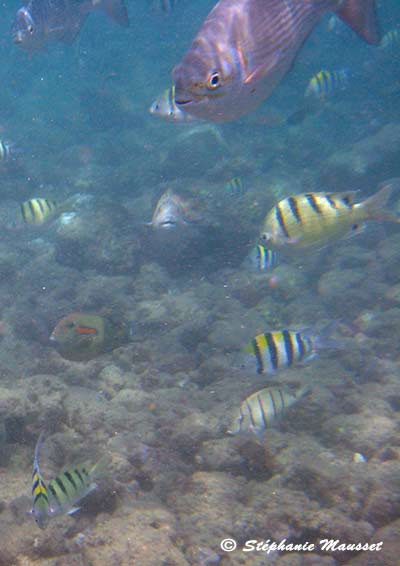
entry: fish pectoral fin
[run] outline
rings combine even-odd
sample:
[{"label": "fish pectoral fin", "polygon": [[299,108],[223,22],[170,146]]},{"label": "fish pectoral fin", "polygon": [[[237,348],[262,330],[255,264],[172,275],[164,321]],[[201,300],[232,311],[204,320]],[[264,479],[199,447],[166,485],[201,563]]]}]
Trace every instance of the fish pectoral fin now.
[{"label": "fish pectoral fin", "polygon": [[273,71],[276,66],[278,62],[278,54],[273,54],[275,55],[270,56],[267,61],[263,61],[258,65],[257,65],[252,69],[246,69],[246,75],[243,82],[245,85],[249,85],[253,82],[257,81],[261,79],[269,73]]},{"label": "fish pectoral fin", "polygon": [[80,510],[80,507],[73,507],[73,508],[69,510],[67,514],[69,515],[73,515],[74,514]]},{"label": "fish pectoral fin", "polygon": [[364,223],[355,223],[344,237],[343,239],[347,240],[359,235],[359,234],[363,233],[366,229],[366,224]]}]

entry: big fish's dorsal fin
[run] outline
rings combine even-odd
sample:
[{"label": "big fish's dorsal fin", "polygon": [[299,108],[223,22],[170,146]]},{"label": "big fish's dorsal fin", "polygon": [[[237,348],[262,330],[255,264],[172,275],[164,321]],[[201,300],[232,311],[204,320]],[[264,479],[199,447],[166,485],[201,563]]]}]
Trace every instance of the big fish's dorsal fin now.
[{"label": "big fish's dorsal fin", "polygon": [[337,16],[353,29],[355,32],[367,42],[371,44],[378,45],[380,41],[380,33],[376,11],[376,4],[375,0],[344,0],[343,4],[336,12]]}]

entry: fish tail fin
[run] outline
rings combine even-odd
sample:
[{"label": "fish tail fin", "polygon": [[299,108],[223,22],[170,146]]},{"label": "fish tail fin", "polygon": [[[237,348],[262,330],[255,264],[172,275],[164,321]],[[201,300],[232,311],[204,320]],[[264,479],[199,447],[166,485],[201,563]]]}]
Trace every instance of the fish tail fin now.
[{"label": "fish tail fin", "polygon": [[92,0],[92,4],[93,8],[104,11],[113,21],[123,27],[129,27],[130,24],[127,9],[124,3],[124,0]]},{"label": "fish tail fin", "polygon": [[317,352],[321,350],[338,350],[343,349],[343,344],[339,341],[331,338],[331,336],[338,326],[339,321],[335,320],[328,323],[321,328],[318,333],[317,336],[313,336],[314,349]]},{"label": "fish tail fin", "polygon": [[296,398],[300,399],[309,395],[312,391],[312,389],[310,385],[303,385],[296,393]]},{"label": "fish tail fin", "polygon": [[400,189],[400,178],[395,178],[386,181],[379,186],[377,192],[365,200],[362,204],[366,214],[366,219],[394,222],[400,223],[400,217],[393,214],[385,208],[389,200],[394,189]]},{"label": "fish tail fin", "polygon": [[98,461],[98,462],[91,467],[89,474],[92,478],[101,478],[105,473],[111,461],[111,456],[107,454],[104,454]]},{"label": "fish tail fin", "polygon": [[376,12],[376,0],[346,0],[336,11],[336,15],[349,26],[363,39],[368,43],[376,45],[380,44],[380,33],[378,20]]}]

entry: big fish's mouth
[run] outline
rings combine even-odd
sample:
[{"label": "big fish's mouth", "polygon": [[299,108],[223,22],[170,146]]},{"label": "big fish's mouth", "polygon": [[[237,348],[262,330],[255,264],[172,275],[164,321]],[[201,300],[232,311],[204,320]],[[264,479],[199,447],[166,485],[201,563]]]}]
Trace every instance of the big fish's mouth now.
[{"label": "big fish's mouth", "polygon": [[191,99],[185,100],[179,100],[175,99],[175,103],[179,106],[183,106],[184,105],[190,104],[192,101]]},{"label": "big fish's mouth", "polygon": [[167,228],[172,227],[176,227],[177,223],[175,221],[171,220],[168,220],[164,221],[159,224],[161,228],[162,227],[166,227]]}]

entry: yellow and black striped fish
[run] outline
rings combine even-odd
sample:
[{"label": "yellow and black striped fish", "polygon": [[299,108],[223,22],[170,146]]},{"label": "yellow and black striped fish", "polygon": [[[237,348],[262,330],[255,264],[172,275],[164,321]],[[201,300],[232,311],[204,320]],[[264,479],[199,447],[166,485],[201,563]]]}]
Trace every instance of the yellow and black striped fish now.
[{"label": "yellow and black striped fish", "polygon": [[383,37],[379,46],[383,49],[391,49],[395,46],[398,46],[400,43],[400,29],[393,29],[389,31],[388,31]]},{"label": "yellow and black striped fish", "polygon": [[335,91],[343,89],[347,87],[349,80],[349,72],[346,68],[336,71],[322,70],[312,77],[309,82],[305,92],[305,97],[314,97],[320,99],[324,99]]},{"label": "yellow and black striped fish", "polygon": [[302,333],[297,331],[283,329],[285,330],[274,331],[268,332],[255,336],[251,342],[244,347],[242,359],[244,368],[245,366],[255,367],[258,374],[273,374],[282,369],[289,368],[301,362],[306,362],[312,359],[316,354],[316,342],[312,334],[307,331]]},{"label": "yellow and black striped fish", "polygon": [[275,251],[266,248],[260,244],[259,244],[254,247],[249,256],[249,260],[248,262],[253,270],[263,272],[272,270],[276,265],[277,259],[277,255]]},{"label": "yellow and black striped fish", "polygon": [[245,193],[245,189],[241,177],[234,177],[225,183],[224,188],[227,194],[233,198],[237,198],[241,196]]},{"label": "yellow and black striped fish", "polygon": [[286,410],[306,395],[311,391],[308,386],[304,386],[296,391],[292,391],[286,388],[278,387],[269,387],[256,392],[245,399],[241,404],[238,415],[234,418],[231,429],[226,432],[231,435],[252,433],[260,437],[273,425],[275,421],[281,417]]},{"label": "yellow and black striped fish", "polygon": [[98,463],[93,466],[89,466],[85,464],[75,466],[65,471],[50,481],[46,484],[42,477],[39,465],[39,451],[43,441],[43,433],[40,434],[35,450],[33,470],[32,489],[33,506],[31,512],[40,528],[45,528],[50,519],[65,513],[72,514],[78,510],[77,503],[97,487],[97,485],[94,481],[95,477],[98,477],[101,470],[107,463],[107,458],[102,458]]},{"label": "yellow and black striped fish", "polygon": [[336,321],[327,324],[323,327],[317,333],[307,329],[301,331],[283,329],[283,330],[272,331],[257,335],[241,351],[238,361],[241,368],[246,368],[255,369],[258,374],[274,374],[280,370],[290,368],[300,363],[305,363],[315,358],[320,350],[325,349],[336,349],[341,347],[338,342],[329,338],[337,325]]},{"label": "yellow and black striped fish", "polygon": [[0,140],[0,162],[2,162],[9,161],[12,157],[12,144],[9,143],[4,141]]},{"label": "yellow and black striped fish", "polygon": [[44,434],[43,431],[40,435],[35,448],[32,478],[32,497],[33,503],[31,512],[40,528],[44,528],[46,526],[49,516],[50,504],[48,490],[40,471],[39,462],[39,451],[43,441]]},{"label": "yellow and black striped fish", "polygon": [[320,248],[345,236],[358,233],[363,230],[366,221],[370,220],[400,222],[399,218],[391,214],[385,208],[393,189],[400,189],[400,178],[387,181],[380,186],[378,192],[359,203],[354,203],[356,192],[352,191],[337,193],[327,193],[323,192],[307,193],[291,196],[282,200],[270,210],[265,219],[260,234],[260,243],[274,249],[290,251]]},{"label": "yellow and black striped fish", "polygon": [[24,202],[20,206],[21,214],[24,222],[31,225],[41,225],[50,220],[60,210],[56,202],[52,200],[43,198],[33,198]]}]

